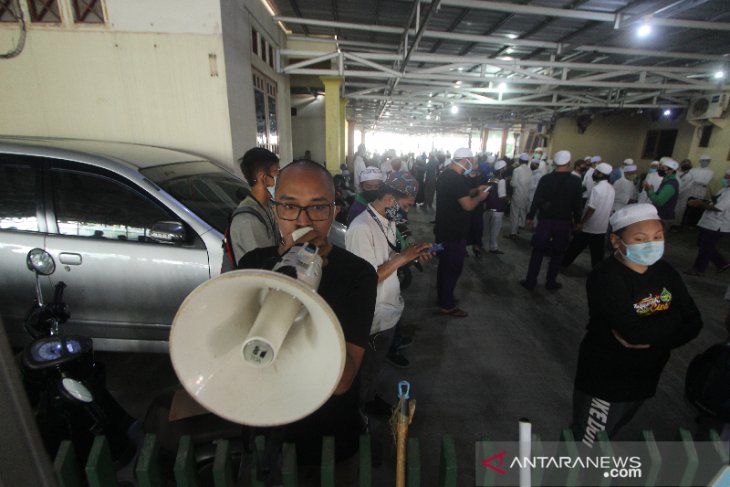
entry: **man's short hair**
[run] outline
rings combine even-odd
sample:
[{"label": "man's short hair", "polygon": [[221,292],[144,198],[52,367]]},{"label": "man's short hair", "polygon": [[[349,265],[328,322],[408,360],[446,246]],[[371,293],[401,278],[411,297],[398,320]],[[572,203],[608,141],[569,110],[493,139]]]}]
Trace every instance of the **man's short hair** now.
[{"label": "man's short hair", "polygon": [[325,175],[328,187],[334,196],[336,192],[333,177],[329,171],[320,163],[307,159],[299,159],[293,161],[280,170],[279,175],[280,176],[277,182],[277,190],[282,175],[291,168],[296,167],[304,168],[314,170],[320,172]]},{"label": "man's short hair", "polygon": [[247,151],[239,160],[241,171],[244,177],[250,186],[254,186],[256,182],[256,175],[261,171],[268,172],[271,167],[279,163],[279,158],[272,152],[264,148],[256,147]]}]

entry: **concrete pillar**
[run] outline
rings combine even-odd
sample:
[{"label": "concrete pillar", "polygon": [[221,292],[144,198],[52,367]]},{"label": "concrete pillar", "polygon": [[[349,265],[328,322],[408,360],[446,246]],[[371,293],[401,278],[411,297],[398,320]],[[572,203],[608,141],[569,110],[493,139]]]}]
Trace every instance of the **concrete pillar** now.
[{"label": "concrete pillar", "polygon": [[340,96],[340,89],[343,79],[340,77],[334,77],[324,76],[320,78],[324,85],[325,89],[325,160],[326,168],[333,174],[339,173],[339,168],[341,153],[340,147],[342,122],[340,120],[341,109]]},{"label": "concrete pillar", "polygon": [[356,125],[354,121],[348,121],[347,126],[347,154],[348,166],[352,170],[353,168],[355,147],[354,140],[355,129]]},{"label": "concrete pillar", "polygon": [[347,99],[340,99],[340,157],[338,161],[338,168],[340,164],[347,162],[346,161],[346,154],[347,144],[346,140],[347,132],[347,127],[346,108],[348,101]]}]

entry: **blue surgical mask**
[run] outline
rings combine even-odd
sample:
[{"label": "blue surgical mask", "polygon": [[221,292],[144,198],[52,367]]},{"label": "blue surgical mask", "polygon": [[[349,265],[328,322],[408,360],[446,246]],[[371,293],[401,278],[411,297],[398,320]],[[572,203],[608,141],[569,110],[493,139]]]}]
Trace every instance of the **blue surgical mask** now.
[{"label": "blue surgical mask", "polygon": [[636,264],[648,266],[652,265],[662,258],[664,251],[664,240],[655,241],[633,244],[626,244],[625,242],[621,241],[626,246],[626,253],[622,255],[628,260]]},{"label": "blue surgical mask", "polygon": [[657,168],[649,168],[648,173],[655,173],[657,172]]},{"label": "blue surgical mask", "polygon": [[470,161],[469,164],[469,168],[464,167],[462,164],[455,162],[458,166],[464,169],[463,176],[468,177],[473,171],[473,167]]},{"label": "blue surgical mask", "polygon": [[728,180],[724,178],[720,180],[721,185],[723,188],[727,188],[728,186]]},{"label": "blue surgical mask", "polygon": [[385,215],[388,220],[393,221],[397,220],[399,217],[401,208],[398,202],[399,201],[395,201],[393,205],[385,209]]}]

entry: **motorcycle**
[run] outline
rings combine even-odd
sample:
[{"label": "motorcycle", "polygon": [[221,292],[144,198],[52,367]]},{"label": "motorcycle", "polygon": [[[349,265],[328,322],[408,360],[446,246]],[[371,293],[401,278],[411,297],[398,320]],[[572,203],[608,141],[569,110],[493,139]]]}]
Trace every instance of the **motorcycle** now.
[{"label": "motorcycle", "polygon": [[68,439],[72,442],[79,458],[86,458],[96,435],[104,435],[108,438],[111,454],[118,467],[128,464],[137,451],[129,433],[134,421],[106,389],[104,368],[94,360],[92,339],[84,336],[63,334],[63,325],[70,316],[69,307],[62,301],[66,285],[62,281],[55,285],[53,301],[45,303],[41,287],[41,277],[53,274],[55,270],[54,258],[46,250],[36,248],[28,252],[26,262],[29,270],[35,272],[36,298],[26,317],[25,328],[33,340],[21,352],[19,359],[23,380],[45,448],[51,457],[55,456],[61,442]]}]

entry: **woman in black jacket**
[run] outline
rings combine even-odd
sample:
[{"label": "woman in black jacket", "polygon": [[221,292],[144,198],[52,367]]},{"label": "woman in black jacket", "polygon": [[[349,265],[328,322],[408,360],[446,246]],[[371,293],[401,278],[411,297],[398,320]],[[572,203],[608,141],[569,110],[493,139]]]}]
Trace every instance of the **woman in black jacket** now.
[{"label": "woman in black jacket", "polygon": [[654,396],[661,373],[669,358],[671,349],[681,346],[697,336],[702,326],[700,313],[677,271],[661,258],[664,251],[664,232],[656,208],[650,204],[635,204],[624,207],[611,216],[611,244],[615,251],[613,257],[601,263],[589,275],[586,283],[590,320],[580,348],[574,388],[573,431],[576,439],[591,447],[599,431],[607,431],[609,438],[630,420],[645,400]]}]

